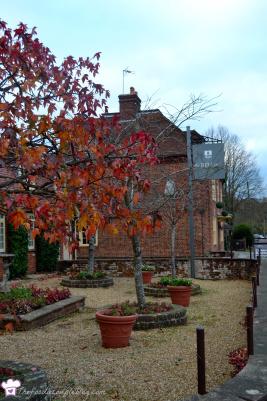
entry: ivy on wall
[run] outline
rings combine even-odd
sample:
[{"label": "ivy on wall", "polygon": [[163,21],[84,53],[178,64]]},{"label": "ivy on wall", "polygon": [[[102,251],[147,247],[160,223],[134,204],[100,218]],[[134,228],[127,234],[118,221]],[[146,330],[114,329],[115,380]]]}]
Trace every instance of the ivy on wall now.
[{"label": "ivy on wall", "polygon": [[12,263],[10,267],[10,279],[19,278],[17,277],[22,277],[26,274],[28,267],[28,233],[25,227],[21,226],[16,230],[14,228],[11,224],[7,224],[7,228],[8,248],[10,253],[14,254],[14,259],[13,257]]},{"label": "ivy on wall", "polygon": [[59,256],[59,244],[57,243],[50,243],[41,235],[42,236],[37,236],[35,240],[36,254],[36,259],[37,271],[44,272],[42,271],[48,272],[55,271],[57,267],[57,263]]}]

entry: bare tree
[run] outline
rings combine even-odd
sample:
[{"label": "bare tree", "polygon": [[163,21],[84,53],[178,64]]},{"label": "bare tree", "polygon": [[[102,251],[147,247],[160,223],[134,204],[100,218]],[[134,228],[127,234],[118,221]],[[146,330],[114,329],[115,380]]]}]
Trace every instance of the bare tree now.
[{"label": "bare tree", "polygon": [[216,137],[222,140],[225,145],[225,171],[224,200],[225,208],[234,215],[239,208],[242,200],[252,198],[256,198],[260,196],[262,191],[262,181],[257,164],[256,158],[252,153],[247,151],[238,136],[232,133],[225,126],[218,126],[217,129],[212,128],[207,131],[208,136]]}]

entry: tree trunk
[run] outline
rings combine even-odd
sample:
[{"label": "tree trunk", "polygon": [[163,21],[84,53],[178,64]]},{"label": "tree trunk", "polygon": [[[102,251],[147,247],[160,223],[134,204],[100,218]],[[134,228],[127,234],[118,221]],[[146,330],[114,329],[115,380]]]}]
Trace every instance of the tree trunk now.
[{"label": "tree trunk", "polygon": [[144,307],[146,303],[144,291],[143,281],[142,274],[142,261],[141,246],[139,237],[137,235],[133,235],[131,238],[134,256],[134,273],[136,292],[137,297],[138,305],[140,309],[144,308]]},{"label": "tree trunk", "polygon": [[90,238],[88,248],[88,272],[89,274],[93,274],[94,270],[94,260],[95,242],[95,235],[94,235]]},{"label": "tree trunk", "polygon": [[176,275],[176,246],[175,248],[176,241],[176,224],[171,226],[171,258],[172,276],[175,277]]}]

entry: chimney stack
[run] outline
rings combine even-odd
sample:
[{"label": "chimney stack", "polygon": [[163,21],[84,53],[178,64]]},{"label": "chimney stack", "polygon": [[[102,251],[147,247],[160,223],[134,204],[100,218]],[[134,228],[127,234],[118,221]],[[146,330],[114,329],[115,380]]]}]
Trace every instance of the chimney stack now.
[{"label": "chimney stack", "polygon": [[120,115],[120,119],[123,120],[127,120],[134,119],[141,108],[141,100],[138,96],[137,92],[136,92],[134,87],[130,87],[130,94],[127,94],[119,95]]}]

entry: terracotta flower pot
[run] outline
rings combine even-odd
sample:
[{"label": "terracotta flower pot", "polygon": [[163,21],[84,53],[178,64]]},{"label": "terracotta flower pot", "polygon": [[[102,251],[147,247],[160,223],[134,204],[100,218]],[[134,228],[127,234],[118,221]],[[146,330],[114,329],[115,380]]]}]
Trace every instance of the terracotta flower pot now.
[{"label": "terracotta flower pot", "polygon": [[153,271],[142,271],[143,281],[144,284],[150,284],[153,276]]},{"label": "terracotta flower pot", "polygon": [[171,299],[173,304],[177,304],[185,307],[189,306],[192,287],[190,286],[167,286]]},{"label": "terracotta flower pot", "polygon": [[137,315],[123,316],[111,316],[103,314],[104,311],[97,311],[96,314],[96,319],[99,324],[102,339],[102,343],[103,347],[108,348],[116,348],[125,347],[129,345],[129,341],[131,334],[133,326],[137,318]]}]

